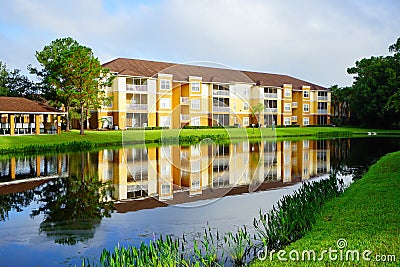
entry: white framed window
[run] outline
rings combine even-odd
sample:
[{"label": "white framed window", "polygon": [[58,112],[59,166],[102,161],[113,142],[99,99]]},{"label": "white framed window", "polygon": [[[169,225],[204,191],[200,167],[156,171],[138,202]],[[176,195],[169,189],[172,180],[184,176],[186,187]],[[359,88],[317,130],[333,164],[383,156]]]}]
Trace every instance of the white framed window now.
[{"label": "white framed window", "polygon": [[309,98],[309,91],[308,90],[304,90],[303,93],[303,98]]},{"label": "white framed window", "polygon": [[201,105],[201,100],[199,99],[193,99],[195,100],[191,100],[191,109],[195,110],[199,110]]},{"label": "white framed window", "polygon": [[160,108],[165,109],[170,109],[171,107],[171,99],[169,98],[161,98],[160,101]]},{"label": "white framed window", "polygon": [[243,126],[249,126],[249,117],[244,117],[243,120]]},{"label": "white framed window", "polygon": [[290,125],[291,123],[291,118],[289,117],[285,117],[284,120],[284,125]]},{"label": "white framed window", "polygon": [[168,116],[160,116],[160,126],[163,127],[170,127],[170,117]]},{"label": "white framed window", "polygon": [[243,109],[244,111],[248,111],[249,109],[249,104],[247,103],[243,103]]},{"label": "white framed window", "polygon": [[284,164],[289,164],[291,161],[291,155],[289,154],[285,154],[284,157]]},{"label": "white framed window", "polygon": [[309,125],[309,118],[308,117],[304,117],[303,120],[303,125]]},{"label": "white framed window", "polygon": [[191,125],[194,126],[200,126],[200,117],[193,117],[191,121]]},{"label": "white framed window", "polygon": [[[195,157],[196,156],[200,156],[200,145],[198,144],[191,146],[191,156]],[[192,164],[196,162],[198,162],[198,164],[200,164],[200,161],[196,161],[192,162]],[[200,170],[200,166],[199,166],[198,171]]]},{"label": "white framed window", "polygon": [[309,104],[303,104],[303,112],[309,112]]},{"label": "white framed window", "polygon": [[168,183],[169,184],[165,183],[167,184],[162,184],[161,189],[161,194],[163,195],[172,193],[171,192],[171,185]]},{"label": "white framed window", "polygon": [[304,151],[303,157],[303,161],[308,161],[309,159],[309,151]]},{"label": "white framed window", "polygon": [[309,172],[307,167],[305,167],[303,171],[303,176],[306,176],[307,177]]},{"label": "white framed window", "polygon": [[291,103],[285,103],[284,106],[284,111],[291,111]]},{"label": "white framed window", "polygon": [[191,91],[194,92],[200,92],[200,82],[191,82]]},{"label": "white framed window", "polygon": [[248,96],[249,92],[249,90],[250,89],[246,88],[244,90],[244,95],[247,96]]},{"label": "white framed window", "polygon": [[303,148],[309,148],[309,140],[303,140]]},{"label": "white framed window", "polygon": [[291,142],[289,141],[284,141],[283,145],[284,143],[284,149],[290,149],[290,146]]},{"label": "white framed window", "polygon": [[286,97],[290,97],[291,95],[291,90],[289,89],[284,89],[284,96]]},{"label": "white framed window", "polygon": [[160,81],[160,89],[163,90],[170,90],[170,84],[171,84],[170,80],[162,79]]}]

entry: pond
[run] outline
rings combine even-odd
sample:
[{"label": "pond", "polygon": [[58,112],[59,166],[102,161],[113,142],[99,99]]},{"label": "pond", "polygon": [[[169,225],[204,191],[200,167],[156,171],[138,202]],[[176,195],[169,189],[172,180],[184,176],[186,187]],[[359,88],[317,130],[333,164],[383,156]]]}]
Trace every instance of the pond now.
[{"label": "pond", "polygon": [[361,138],[355,139],[281,141],[266,141],[258,143],[244,142],[224,145],[204,144],[189,146],[170,146],[156,147],[136,146],[75,153],[0,158],[0,266],[80,266],[84,257],[96,261],[104,248],[111,249],[115,246],[138,245],[141,241],[147,242],[160,235],[194,236],[209,227],[222,233],[235,230],[240,225],[250,225],[260,209],[266,210],[272,207],[282,195],[291,193],[305,180],[328,176],[330,171],[337,170],[346,175],[360,176],[372,162],[388,152],[400,150],[400,139],[390,138]]}]

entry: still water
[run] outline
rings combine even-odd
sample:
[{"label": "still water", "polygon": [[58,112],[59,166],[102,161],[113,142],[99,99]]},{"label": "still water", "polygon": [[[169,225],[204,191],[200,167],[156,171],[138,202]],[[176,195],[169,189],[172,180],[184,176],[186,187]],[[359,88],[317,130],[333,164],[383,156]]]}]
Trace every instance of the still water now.
[{"label": "still water", "polygon": [[301,181],[327,176],[331,170],[338,170],[343,174],[360,175],[373,162],[387,152],[400,150],[400,139],[376,138],[363,139],[311,140],[251,143],[245,142],[236,144],[150,147],[140,146],[76,153],[0,158],[0,266],[79,266],[84,257],[97,261],[103,248],[110,249],[117,245],[138,245],[141,241],[147,242],[160,235],[194,236],[208,226],[221,232],[233,231],[240,225],[250,225],[260,209],[269,209],[282,195],[290,193],[301,185]]}]

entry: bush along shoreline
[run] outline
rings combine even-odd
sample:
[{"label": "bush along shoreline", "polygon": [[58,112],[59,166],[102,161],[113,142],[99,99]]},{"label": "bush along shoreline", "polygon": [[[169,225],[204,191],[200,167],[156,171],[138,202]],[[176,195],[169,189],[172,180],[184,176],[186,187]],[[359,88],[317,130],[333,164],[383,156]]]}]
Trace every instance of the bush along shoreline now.
[{"label": "bush along shoreline", "polygon": [[[143,243],[138,247],[115,247],[113,251],[103,250],[100,259],[100,266],[207,266],[244,266],[253,260],[259,251],[263,249],[280,249],[304,236],[312,227],[318,216],[323,204],[329,200],[340,195],[344,190],[343,181],[336,178],[336,174],[331,174],[329,178],[317,181],[305,182],[293,194],[285,196],[276,203],[271,210],[265,213],[260,210],[258,218],[254,218],[252,227],[243,226],[235,232],[228,232],[222,236],[217,232],[208,227],[203,234],[189,241],[185,236],[175,239],[169,236],[154,238],[147,244]],[[98,266],[87,259],[82,262],[82,266]]]}]

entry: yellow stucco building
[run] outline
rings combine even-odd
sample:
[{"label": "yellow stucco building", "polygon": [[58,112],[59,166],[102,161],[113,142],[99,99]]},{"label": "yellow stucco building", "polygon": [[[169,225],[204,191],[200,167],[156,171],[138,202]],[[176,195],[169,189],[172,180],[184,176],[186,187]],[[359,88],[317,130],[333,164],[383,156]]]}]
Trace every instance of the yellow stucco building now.
[{"label": "yellow stucco building", "polygon": [[[193,126],[229,126],[246,127],[256,123],[264,126],[297,124],[301,126],[330,124],[331,94],[329,89],[288,76],[282,75],[209,67],[119,58],[102,65],[115,76],[112,86],[106,89],[107,95],[114,97],[111,104],[96,111],[92,111],[91,128],[116,128],[124,130],[129,128],[154,127],[181,128],[186,125]],[[263,110],[253,110],[260,102],[263,106]]]}]

